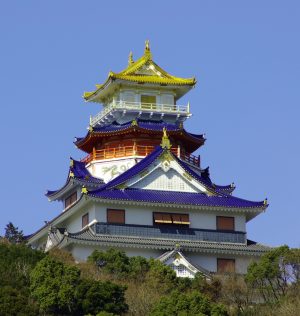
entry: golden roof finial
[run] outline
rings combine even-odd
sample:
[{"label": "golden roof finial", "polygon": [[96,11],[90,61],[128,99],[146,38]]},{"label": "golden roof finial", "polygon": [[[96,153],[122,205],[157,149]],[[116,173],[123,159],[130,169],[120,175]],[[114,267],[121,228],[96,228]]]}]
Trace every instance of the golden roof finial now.
[{"label": "golden roof finial", "polygon": [[133,58],[133,54],[132,51],[130,51],[128,59],[128,66],[132,65],[134,62]]},{"label": "golden roof finial", "polygon": [[167,131],[165,127],[163,129],[163,135],[161,145],[162,148],[165,148],[170,149],[171,148],[171,144],[169,139],[167,135]]},{"label": "golden roof finial", "polygon": [[265,198],[264,203],[264,205],[268,205],[268,200],[269,199]]},{"label": "golden roof finial", "polygon": [[147,41],[146,39],[145,44],[144,54],[149,56],[150,59],[152,56],[150,48],[150,43],[148,39]]}]

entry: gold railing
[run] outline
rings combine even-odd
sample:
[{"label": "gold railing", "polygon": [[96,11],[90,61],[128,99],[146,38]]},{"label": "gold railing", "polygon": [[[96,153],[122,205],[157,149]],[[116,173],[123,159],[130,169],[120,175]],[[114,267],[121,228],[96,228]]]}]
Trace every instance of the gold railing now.
[{"label": "gold railing", "polygon": [[[88,163],[94,160],[102,160],[107,159],[120,158],[134,156],[139,156],[144,157],[153,152],[155,146],[132,145],[130,146],[126,146],[114,148],[109,148],[97,150],[94,149],[93,152],[81,160],[86,163]],[[200,167],[200,156],[197,156],[190,154],[181,153],[180,146],[176,147],[172,147],[171,150],[176,156],[187,162],[196,166]]]}]

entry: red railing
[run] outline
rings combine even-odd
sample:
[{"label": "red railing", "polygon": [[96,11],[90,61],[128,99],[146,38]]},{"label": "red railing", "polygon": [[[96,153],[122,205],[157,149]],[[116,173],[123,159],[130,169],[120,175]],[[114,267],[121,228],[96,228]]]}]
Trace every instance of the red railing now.
[{"label": "red railing", "polygon": [[[94,160],[102,160],[106,159],[119,158],[133,156],[140,156],[144,157],[153,152],[154,146],[131,145],[133,146],[126,146],[115,148],[111,148],[96,150],[94,148],[93,152],[81,160],[86,163],[88,163]],[[200,156],[195,156],[191,154],[182,154],[179,146],[177,147],[172,147],[171,150],[176,156],[184,160],[189,163],[194,165],[200,167]]]}]

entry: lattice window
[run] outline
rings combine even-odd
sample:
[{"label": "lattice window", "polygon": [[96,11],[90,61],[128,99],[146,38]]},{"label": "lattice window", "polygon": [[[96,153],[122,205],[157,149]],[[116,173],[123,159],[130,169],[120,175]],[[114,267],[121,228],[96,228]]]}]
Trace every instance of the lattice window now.
[{"label": "lattice window", "polygon": [[179,277],[192,277],[192,275],[188,269],[183,265],[182,264],[178,265],[175,265],[173,264],[169,266],[176,272],[176,276]]}]

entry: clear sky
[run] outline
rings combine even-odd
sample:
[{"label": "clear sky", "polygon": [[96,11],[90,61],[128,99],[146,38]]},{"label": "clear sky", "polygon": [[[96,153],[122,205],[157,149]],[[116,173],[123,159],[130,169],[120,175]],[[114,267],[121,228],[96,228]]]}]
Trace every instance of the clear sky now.
[{"label": "clear sky", "polygon": [[237,187],[235,195],[252,200],[262,200],[267,196],[270,203],[268,210],[247,224],[248,238],[270,245],[287,244],[294,247],[300,247],[300,210],[299,206],[300,160],[300,17],[300,1],[174,1],[85,1],[65,0],[39,1],[0,1],[0,81],[1,103],[0,109],[1,153],[1,178],[0,182],[1,208],[0,233],[3,234],[5,225],[10,221],[29,234],[37,230],[43,223],[61,212],[61,204],[56,202],[49,203],[44,195],[45,191],[61,187],[66,181],[70,155],[76,159],[84,157],[84,153],[76,149],[73,143],[74,137],[85,136],[89,115],[100,111],[100,105],[83,103],[82,92],[93,90],[95,84],[103,82],[109,71],[121,71],[127,64],[128,53],[131,49],[136,59],[143,54],[145,40],[149,38],[154,60],[172,74],[184,77],[197,76],[197,87],[177,103],[184,104],[190,100],[193,117],[186,122],[185,126],[191,133],[206,133],[207,143],[198,151],[202,158],[202,167],[210,166],[211,176],[214,182],[225,185],[234,181]]}]

